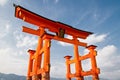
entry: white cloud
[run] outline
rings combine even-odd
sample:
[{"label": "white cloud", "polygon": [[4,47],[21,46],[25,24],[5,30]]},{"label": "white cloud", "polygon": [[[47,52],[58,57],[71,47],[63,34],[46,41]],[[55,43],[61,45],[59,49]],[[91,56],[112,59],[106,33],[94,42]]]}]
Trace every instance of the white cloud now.
[{"label": "white cloud", "polygon": [[6,24],[6,27],[5,25],[7,32],[9,30],[10,26],[10,24]]},{"label": "white cloud", "polygon": [[[89,44],[89,45],[98,43],[104,41],[107,36],[107,34],[103,34],[97,35],[98,34],[94,34],[89,36],[88,37],[88,38],[84,40],[79,38],[78,39],[79,41],[84,42]],[[58,44],[62,45],[63,46],[71,46],[71,44],[59,41]],[[66,38],[71,39],[73,39],[72,36],[68,35],[67,37],[66,35]]]},{"label": "white cloud", "polygon": [[19,47],[30,47],[36,44],[37,43],[37,39],[33,36],[25,36],[21,34],[19,35],[17,35],[16,38],[17,42],[16,46]]},{"label": "white cloud", "polygon": [[103,34],[97,35],[98,34],[95,34],[88,36],[87,39],[83,40],[84,39],[79,39],[80,41],[88,43],[89,45],[98,43],[104,41],[107,36],[107,34]]},{"label": "white cloud", "polygon": [[58,40],[58,44],[62,45],[63,46],[71,46],[71,44],[59,41]]},{"label": "white cloud", "polygon": [[89,59],[83,60],[82,61],[82,67],[84,71],[90,71],[91,69],[91,62],[90,57]]},{"label": "white cloud", "polygon": [[0,68],[0,72],[7,73],[13,73],[21,75],[25,75],[27,71],[27,60],[24,60],[16,58],[12,56],[15,52],[16,53],[12,48],[1,48],[0,51],[0,64],[1,64]]},{"label": "white cloud", "polygon": [[[109,46],[105,46],[104,48],[98,50],[98,54],[97,58],[99,66],[101,67],[101,66],[105,68],[109,67],[113,66],[113,64],[115,60],[113,61],[111,60],[117,56],[115,56],[117,48],[113,45],[107,45]],[[106,64],[106,62],[107,62],[107,63]],[[107,69],[105,69],[105,70],[106,70]]]},{"label": "white cloud", "polygon": [[[100,76],[110,80],[117,80],[115,79],[119,78],[117,74],[120,74],[120,70],[119,72],[120,68],[120,64],[119,66],[120,63],[119,58],[120,60],[120,55],[116,53],[120,53],[118,52],[117,51],[117,47],[113,45],[108,45],[103,48],[98,50],[97,60],[98,66],[99,68],[100,66],[101,72]],[[110,76],[112,77],[107,77]],[[112,75],[113,74],[115,75]]]},{"label": "white cloud", "polygon": [[4,6],[7,2],[9,0],[0,0],[0,6]]},{"label": "white cloud", "polygon": [[5,23],[5,25],[1,22],[0,21],[1,25],[0,26],[3,26],[1,27],[0,28],[1,32],[0,30],[0,38],[2,38],[8,34],[10,30],[11,25],[9,23]]},{"label": "white cloud", "polygon": [[4,32],[9,30],[11,26],[11,22],[8,20],[2,19],[2,17],[0,17],[1,18],[0,21],[0,27],[1,25],[0,30],[4,31]]},{"label": "white cloud", "polygon": [[51,66],[51,76],[57,78],[65,78],[66,70],[66,68],[65,63],[62,63],[58,62],[60,63],[53,63],[55,64]]},{"label": "white cloud", "polygon": [[117,48],[113,45],[106,45],[108,46],[103,47],[105,48],[99,49],[98,54],[99,52],[99,56],[103,57],[105,58],[103,59],[108,58],[114,54],[115,55]]}]

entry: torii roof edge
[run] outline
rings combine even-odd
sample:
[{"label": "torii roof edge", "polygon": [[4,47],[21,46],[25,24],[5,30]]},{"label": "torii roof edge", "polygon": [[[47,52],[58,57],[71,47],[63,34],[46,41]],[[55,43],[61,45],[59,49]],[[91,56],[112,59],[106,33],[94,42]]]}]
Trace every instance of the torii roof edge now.
[{"label": "torii roof edge", "polygon": [[91,36],[92,32],[85,31],[83,30],[77,29],[69,25],[56,21],[54,21],[45,17],[44,17],[33,12],[28,10],[27,9],[22,7],[18,5],[15,5],[15,17],[19,18],[25,21],[26,22],[30,23],[31,24],[37,25],[39,27],[47,28],[48,29],[52,32],[56,32],[55,33],[59,32],[60,29],[64,29],[65,30],[65,34],[66,34],[76,37],[84,39],[86,39],[90,34]]}]

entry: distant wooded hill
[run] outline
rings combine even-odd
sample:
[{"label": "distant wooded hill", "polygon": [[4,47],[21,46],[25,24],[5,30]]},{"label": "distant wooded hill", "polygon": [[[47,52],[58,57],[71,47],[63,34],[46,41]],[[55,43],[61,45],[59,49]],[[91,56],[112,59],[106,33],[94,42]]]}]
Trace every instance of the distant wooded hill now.
[{"label": "distant wooded hill", "polygon": [[[8,74],[0,73],[0,80],[26,80],[26,76],[22,76],[14,74]],[[65,80],[67,79],[59,78],[51,78],[51,80]]]},{"label": "distant wooded hill", "polygon": [[[0,73],[0,80],[26,80],[26,76],[22,76],[14,74],[8,74]],[[51,78],[51,80],[67,80],[64,78]],[[90,77],[86,77],[85,80],[92,80],[92,78]],[[108,80],[106,79],[99,79],[102,80]],[[71,80],[76,80],[74,79],[73,79]]]}]

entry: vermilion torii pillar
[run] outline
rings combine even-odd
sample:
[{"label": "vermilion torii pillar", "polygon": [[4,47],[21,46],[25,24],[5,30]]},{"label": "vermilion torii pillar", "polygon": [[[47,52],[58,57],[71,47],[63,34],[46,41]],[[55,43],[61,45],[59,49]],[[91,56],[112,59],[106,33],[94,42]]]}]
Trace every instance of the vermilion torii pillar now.
[{"label": "vermilion torii pillar", "polygon": [[[15,17],[16,17],[23,20],[24,21],[34,25],[37,26],[37,30],[33,29],[23,26],[23,32],[25,32],[34,35],[38,36],[38,42],[36,50],[28,50],[29,55],[30,55],[29,59],[28,72],[27,76],[27,80],[50,80],[50,51],[51,41],[52,39],[65,42],[68,43],[73,44],[74,48],[74,56],[72,60],[70,60],[71,56],[65,56],[67,69],[66,69],[67,71],[66,76],[67,80],[71,80],[71,78],[76,78],[76,80],[84,80],[84,76],[92,75],[93,76],[93,80],[99,80],[98,73],[99,75],[99,68],[97,68],[96,58],[95,56],[97,55],[95,50],[93,50],[97,47],[92,45],[91,46],[87,46],[87,43],[81,42],[78,39],[78,38],[85,39],[92,33],[90,32],[85,31],[74,28],[71,26],[64,24],[60,22],[54,21],[39,15],[28,10],[18,5],[14,5],[15,7]],[[91,59],[91,64],[92,68],[90,71],[84,72],[82,68],[82,64],[81,61],[86,59],[89,58]],[[87,47],[90,51],[87,55],[81,56],[79,53],[78,46]],[[70,64],[72,64],[75,63],[75,74],[72,74],[71,71]],[[73,39],[69,39],[64,37],[64,35],[69,35],[73,37]],[[47,33],[49,32],[47,31],[54,33],[54,34]]]},{"label": "vermilion torii pillar", "polygon": [[[95,49],[97,47],[93,45],[89,45],[91,46],[87,46],[87,48],[89,51],[89,53],[85,55],[81,56],[80,57],[79,53],[74,52],[74,57],[72,60],[71,57],[73,57],[68,55],[64,57],[66,60],[67,72],[66,76],[67,80],[72,80],[70,79],[75,77],[76,79],[77,80],[84,80],[84,78],[82,77],[91,75],[92,76],[92,80],[99,80],[99,78],[98,74],[100,73],[100,69],[98,68],[97,67],[96,59],[97,53]],[[83,60],[87,60],[85,59],[90,59],[91,66],[91,70],[89,71],[84,71],[81,66],[81,61]],[[71,73],[71,67],[70,69],[71,66],[69,65],[74,63],[75,65],[75,73]],[[77,55],[75,58],[76,53]],[[74,49],[76,52],[75,48]]]}]

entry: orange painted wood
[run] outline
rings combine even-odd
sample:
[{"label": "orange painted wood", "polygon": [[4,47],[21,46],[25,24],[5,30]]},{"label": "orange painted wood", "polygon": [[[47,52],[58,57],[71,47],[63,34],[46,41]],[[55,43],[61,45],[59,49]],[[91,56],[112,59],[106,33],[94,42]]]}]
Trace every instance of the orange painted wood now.
[{"label": "orange painted wood", "polygon": [[27,33],[32,34],[39,36],[40,36],[40,31],[39,30],[35,30],[24,26],[22,27],[22,31]]},{"label": "orange painted wood", "polygon": [[93,33],[90,32],[81,30],[74,28],[71,26],[60,22],[51,20],[42,16],[32,12],[20,6],[15,6],[15,17],[19,18],[23,20],[24,20],[24,21],[37,26],[39,27],[46,28],[50,30],[52,32],[58,33],[59,31],[59,29],[64,29],[65,30],[65,34],[71,35],[76,37],[85,39],[91,34]]},{"label": "orange painted wood", "polygon": [[[76,80],[84,80],[84,76],[87,76],[92,75],[92,79],[95,80],[99,80],[99,78],[98,74],[100,73],[100,69],[98,68],[97,67],[97,63],[96,61],[97,51],[94,49],[98,46],[91,45],[87,47],[87,43],[80,42],[78,39],[79,38],[85,39],[92,33],[90,32],[85,31],[74,28],[72,26],[56,21],[51,20],[42,16],[32,12],[20,6],[15,6],[15,17],[22,19],[24,21],[34,25],[38,26],[38,28],[37,30],[33,29],[23,26],[23,32],[29,33],[30,34],[37,35],[38,37],[38,42],[36,50],[28,50],[28,51],[30,55],[28,69],[27,80],[50,80],[50,53],[51,39],[52,39],[64,42],[69,43],[74,45],[74,56],[72,60],[70,60],[71,56],[67,56],[63,57],[66,59],[66,68],[67,66],[66,72],[67,70],[66,76],[67,80],[71,80],[71,78],[76,78]],[[84,71],[82,68],[82,60],[88,59],[89,57],[91,61],[91,66],[92,66],[90,71]],[[90,51],[88,54],[81,56],[79,52],[79,46],[81,46],[85,47]],[[71,73],[71,68],[70,64],[74,64],[73,63],[75,64],[75,73]],[[64,38],[64,36],[65,34],[70,35],[74,38],[72,39]],[[49,33],[47,33],[46,29],[53,33],[57,34],[55,35]]]}]

